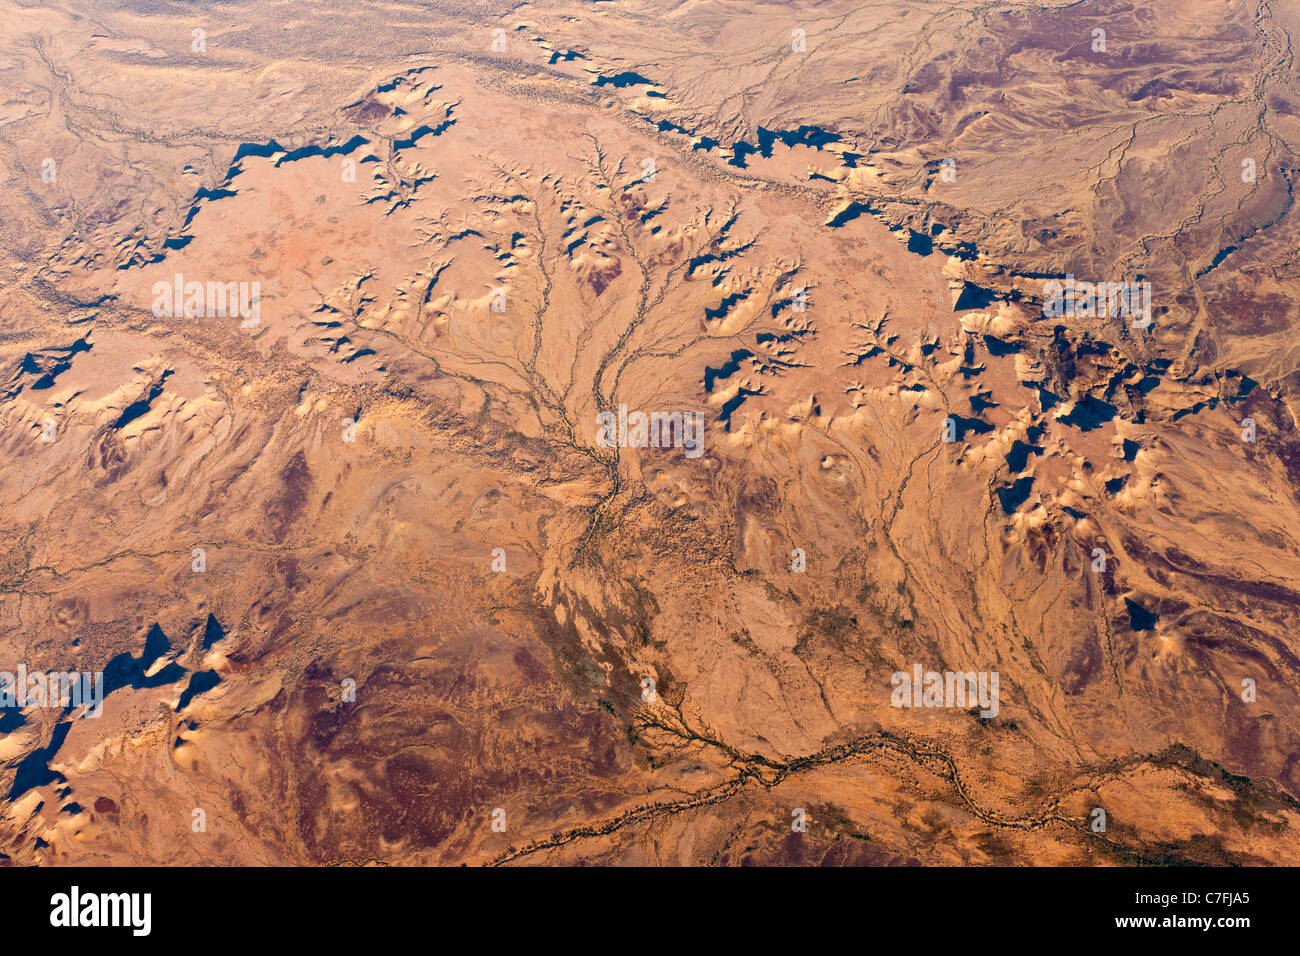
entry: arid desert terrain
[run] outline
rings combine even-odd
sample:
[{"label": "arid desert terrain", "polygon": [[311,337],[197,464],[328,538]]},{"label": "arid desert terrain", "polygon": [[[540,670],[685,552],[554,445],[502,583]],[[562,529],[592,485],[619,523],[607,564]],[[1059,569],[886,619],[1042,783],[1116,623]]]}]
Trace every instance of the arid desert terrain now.
[{"label": "arid desert terrain", "polygon": [[1299,6],[1285,0],[716,0],[0,2],[0,862],[19,864],[763,865],[1282,864],[1300,861],[1300,166]]}]

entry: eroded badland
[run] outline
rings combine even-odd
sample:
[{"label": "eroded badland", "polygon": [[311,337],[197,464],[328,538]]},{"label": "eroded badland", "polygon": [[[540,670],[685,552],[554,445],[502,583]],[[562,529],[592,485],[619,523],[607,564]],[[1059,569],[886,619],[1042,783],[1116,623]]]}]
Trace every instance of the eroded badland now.
[{"label": "eroded badland", "polygon": [[[1300,427],[1300,217],[1293,194],[1300,115],[1293,49],[1300,9],[1279,0],[682,2],[90,4],[0,6],[0,671],[102,673],[102,714],[48,700],[0,709],[0,854],[16,863],[768,864],[1294,862],[1300,854]],[[1044,284],[1149,282],[1150,326],[1100,308],[1045,315]],[[992,708],[951,680],[927,703],[927,673],[975,675]],[[917,684],[898,705],[896,674]]]}]

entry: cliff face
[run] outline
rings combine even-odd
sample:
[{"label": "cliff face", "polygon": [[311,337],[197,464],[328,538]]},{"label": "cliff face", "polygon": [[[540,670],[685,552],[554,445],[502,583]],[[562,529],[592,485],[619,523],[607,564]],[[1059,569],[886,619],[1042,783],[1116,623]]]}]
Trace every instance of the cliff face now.
[{"label": "cliff face", "polygon": [[77,4],[9,11],[0,36],[0,444],[0,673],[100,675],[101,702],[0,697],[1,853],[17,863],[989,863],[1293,862],[1299,849],[1300,430],[1296,425],[1297,217],[1292,194],[1300,105],[1291,50],[1300,14],[1277,2],[1143,0],[1036,7],[974,3],[671,4],[623,1],[465,7],[363,3],[305,13],[250,3],[108,12]]}]

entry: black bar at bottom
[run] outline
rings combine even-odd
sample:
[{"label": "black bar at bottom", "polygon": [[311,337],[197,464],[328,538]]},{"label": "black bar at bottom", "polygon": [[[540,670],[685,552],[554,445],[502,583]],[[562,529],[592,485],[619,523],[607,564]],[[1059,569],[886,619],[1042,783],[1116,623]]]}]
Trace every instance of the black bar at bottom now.
[{"label": "black bar at bottom", "polygon": [[1045,925],[1062,940],[1137,939],[1181,943],[1194,936],[1229,946],[1262,929],[1276,934],[1287,925],[1297,873],[1296,869],[1080,869],[978,868],[717,870],[713,869],[408,869],[376,867],[271,869],[11,869],[0,871],[0,887],[11,926],[23,926],[33,938],[118,940],[122,945],[234,944],[282,939],[298,945],[373,945],[377,934],[426,928],[440,936],[457,925],[484,943],[534,945],[556,931],[583,945],[649,945],[690,934],[692,946],[757,936],[775,946],[786,933],[802,947],[837,924],[859,938],[926,941],[1041,939]]}]

